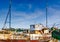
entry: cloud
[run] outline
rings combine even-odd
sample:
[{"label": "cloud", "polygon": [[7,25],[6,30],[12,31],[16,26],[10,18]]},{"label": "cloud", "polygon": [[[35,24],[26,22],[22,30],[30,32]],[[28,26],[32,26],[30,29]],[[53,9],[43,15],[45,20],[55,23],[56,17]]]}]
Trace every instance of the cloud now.
[{"label": "cloud", "polygon": [[60,10],[56,9],[52,7],[49,7],[48,10],[48,25],[51,25],[51,27],[54,23],[59,24],[60,22]]},{"label": "cloud", "polygon": [[31,18],[31,20],[39,17],[43,15],[44,13],[44,12],[39,10],[37,11],[36,11],[32,13],[20,12],[14,12],[12,13],[14,17],[19,18],[20,18],[20,20],[24,21],[22,19],[26,20],[30,20]]},{"label": "cloud", "polygon": [[[29,25],[34,24],[41,23],[45,25],[46,25],[45,22],[46,22],[45,19],[46,17],[45,12],[46,12],[44,8],[43,10],[43,7],[45,8],[45,6],[43,6],[42,8],[40,7],[45,4],[41,3],[41,6],[40,5],[38,2],[38,0],[36,4],[36,2],[32,3],[22,3],[16,4],[16,8],[15,5],[12,10],[12,27],[29,27]],[[51,3],[49,0],[48,4],[50,2],[50,5],[48,5],[48,26],[51,27],[54,23],[58,23],[56,24],[60,23],[60,7],[59,9],[60,5],[57,5],[58,3],[58,1],[56,5],[56,3],[57,2],[53,2]],[[0,19],[1,20],[3,21],[0,21],[2,23],[5,19],[6,13],[7,15],[7,10],[5,10],[5,11],[1,13],[0,11],[0,14],[4,14],[2,15],[0,15],[0,18],[4,18],[2,19]],[[4,10],[3,8],[2,11]],[[52,1],[53,0],[51,0],[51,1]],[[13,9],[14,9],[14,10],[13,11]],[[15,9],[16,9],[16,10],[15,11]],[[42,10],[39,10],[40,9]],[[23,10],[23,11],[22,12],[22,10]],[[34,12],[31,12],[32,11]],[[0,23],[0,25],[1,25],[1,24]]]},{"label": "cloud", "polygon": [[[35,23],[41,23],[45,25],[47,25],[45,24],[45,19],[44,19],[45,17],[44,16],[45,16],[45,11],[42,11],[42,10],[35,10],[35,12],[32,12],[33,13],[21,12],[21,11],[12,11],[12,27],[29,27],[29,25],[31,25],[31,24],[35,24]],[[53,26],[54,23],[59,24],[60,23],[60,10],[56,9],[52,7],[48,7],[48,25],[49,27]],[[3,15],[4,13],[6,14],[7,12],[6,13],[5,12],[3,12]],[[4,17],[1,17],[1,18],[4,18],[6,15]],[[3,11],[3,10],[2,10]],[[6,11],[6,10],[5,10]],[[2,16],[2,15],[1,15]],[[43,17],[44,17],[44,18]],[[4,19],[5,20],[5,19]],[[1,25],[1,24],[0,25]],[[15,26],[14,26],[15,25]]]},{"label": "cloud", "polygon": [[[41,10],[36,10],[35,12],[32,12],[32,13],[26,13],[26,12],[14,11],[12,12],[12,25],[16,25],[16,27],[30,27],[31,24],[35,24],[35,23],[37,24],[37,23],[40,23],[43,20],[43,14],[45,14],[45,12]],[[17,25],[16,24],[17,24]],[[14,27],[15,27],[15,26]]]}]

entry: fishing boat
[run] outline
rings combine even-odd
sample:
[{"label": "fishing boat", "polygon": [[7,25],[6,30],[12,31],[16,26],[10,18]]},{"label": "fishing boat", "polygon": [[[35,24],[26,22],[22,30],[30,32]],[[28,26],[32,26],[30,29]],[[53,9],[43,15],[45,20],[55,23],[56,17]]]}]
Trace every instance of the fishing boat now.
[{"label": "fishing boat", "polygon": [[11,31],[1,30],[0,33],[0,42],[25,42],[29,41],[29,35],[27,34],[20,33]]}]

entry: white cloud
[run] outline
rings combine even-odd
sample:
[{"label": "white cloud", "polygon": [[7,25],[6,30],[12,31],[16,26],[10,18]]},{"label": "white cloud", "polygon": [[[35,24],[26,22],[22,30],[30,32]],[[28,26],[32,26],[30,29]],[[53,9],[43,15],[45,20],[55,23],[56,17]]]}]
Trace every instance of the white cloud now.
[{"label": "white cloud", "polygon": [[[12,27],[25,27],[29,27],[30,24],[37,23],[41,23],[45,25],[45,19],[44,21],[43,16],[45,16],[45,11],[39,10],[35,10],[35,12],[31,13],[22,12],[18,11],[12,11]],[[52,7],[48,7],[48,26],[50,26],[50,27],[55,23],[59,24],[60,22],[60,10],[56,9]],[[40,17],[42,18],[39,20],[35,18],[39,18]],[[7,13],[6,11],[5,15]],[[0,17],[3,18],[5,17]],[[3,11],[3,10],[2,9],[2,11]],[[1,14],[2,14],[2,13],[1,12]],[[4,13],[3,12],[3,14],[4,14]],[[35,19],[37,20],[34,20]],[[34,23],[34,21],[35,21],[35,22]],[[36,21],[37,21],[37,22],[36,23]],[[1,25],[1,24],[0,23],[0,25]],[[16,25],[17,26],[15,26],[15,25]]]},{"label": "white cloud", "polygon": [[60,10],[50,7],[48,9],[48,16],[49,14],[48,19],[48,25],[52,26],[55,22],[56,23],[59,24],[60,22]]},{"label": "white cloud", "polygon": [[34,19],[39,17],[43,15],[45,13],[42,11],[38,11],[40,10],[36,11],[32,13],[20,12],[14,12],[12,13],[14,17],[16,17],[21,18],[19,19],[23,21],[23,18],[25,20]]},{"label": "white cloud", "polygon": [[[15,11],[12,12],[12,16],[14,17],[12,18],[12,24],[17,26],[16,27],[29,27],[31,24],[35,24],[35,23],[41,23],[42,20],[43,18],[40,19],[39,17],[42,17],[44,13],[44,11],[41,11],[41,10],[37,10],[35,12],[32,13],[20,12],[19,11],[17,12],[17,11],[16,12]],[[36,20],[34,20],[35,18]],[[39,19],[37,20],[37,19]],[[17,25],[16,24],[17,24]],[[15,27],[15,26],[14,26]]]}]

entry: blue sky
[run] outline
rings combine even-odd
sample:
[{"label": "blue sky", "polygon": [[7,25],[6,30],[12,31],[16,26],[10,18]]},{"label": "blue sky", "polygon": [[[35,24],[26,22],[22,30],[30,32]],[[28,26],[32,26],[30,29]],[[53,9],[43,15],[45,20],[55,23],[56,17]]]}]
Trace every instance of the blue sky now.
[{"label": "blue sky", "polygon": [[[12,9],[11,15],[12,13],[12,27],[17,28],[29,28],[31,24],[39,24],[40,23],[44,25],[45,27],[46,23],[45,24],[46,20],[45,22],[46,17],[45,19],[46,15],[45,16],[46,12],[46,0],[12,0],[12,7],[11,11]],[[47,5],[48,3],[48,26],[51,27],[54,23],[59,24],[60,24],[60,0],[48,0]],[[0,28],[2,28],[5,20],[6,15],[7,15],[9,4],[9,0],[0,0]],[[7,22],[7,24],[8,24],[8,23]]]}]

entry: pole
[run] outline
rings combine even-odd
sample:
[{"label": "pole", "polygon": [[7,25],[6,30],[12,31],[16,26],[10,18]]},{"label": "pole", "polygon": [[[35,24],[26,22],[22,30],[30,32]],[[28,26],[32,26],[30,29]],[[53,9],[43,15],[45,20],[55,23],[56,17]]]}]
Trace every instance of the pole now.
[{"label": "pole", "polygon": [[47,7],[47,0],[46,0],[46,28],[48,24],[47,23],[48,23],[47,18],[47,13],[48,15],[47,10],[48,10]]},{"label": "pole", "polygon": [[9,11],[9,28],[11,28],[11,6],[12,0],[10,0]]}]

